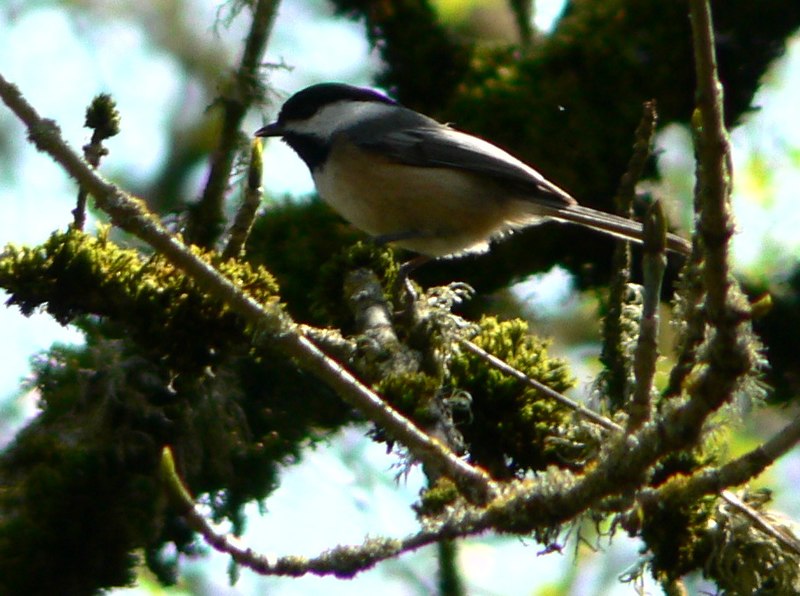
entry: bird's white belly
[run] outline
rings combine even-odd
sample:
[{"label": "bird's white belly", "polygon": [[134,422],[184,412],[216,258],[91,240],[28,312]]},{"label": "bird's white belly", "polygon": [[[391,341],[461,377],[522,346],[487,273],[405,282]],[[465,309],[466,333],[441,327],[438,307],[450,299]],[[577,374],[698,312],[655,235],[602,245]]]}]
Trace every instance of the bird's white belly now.
[{"label": "bird's white belly", "polygon": [[[517,226],[512,223],[513,214],[508,212],[516,202],[501,197],[502,191],[493,182],[462,171],[443,168],[421,168],[386,161],[354,148],[346,152],[334,150],[323,168],[317,169],[313,175],[316,187],[322,199],[355,226],[374,236],[403,237],[394,244],[413,251],[433,256],[486,251],[490,238]],[[530,213],[523,217],[525,225],[535,222],[535,215]]]}]

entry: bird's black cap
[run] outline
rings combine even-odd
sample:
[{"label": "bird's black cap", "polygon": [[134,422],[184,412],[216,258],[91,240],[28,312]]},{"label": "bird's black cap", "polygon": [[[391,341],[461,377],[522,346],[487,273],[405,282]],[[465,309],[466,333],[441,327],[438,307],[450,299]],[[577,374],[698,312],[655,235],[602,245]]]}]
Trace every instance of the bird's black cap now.
[{"label": "bird's black cap", "polygon": [[266,126],[256,132],[256,137],[281,136],[283,132],[282,124],[291,121],[303,120],[311,117],[319,110],[325,106],[341,101],[354,101],[377,102],[392,105],[398,105],[395,101],[377,91],[372,89],[353,86],[341,83],[320,83],[306,88],[293,95],[285,102],[280,111],[276,122]]}]

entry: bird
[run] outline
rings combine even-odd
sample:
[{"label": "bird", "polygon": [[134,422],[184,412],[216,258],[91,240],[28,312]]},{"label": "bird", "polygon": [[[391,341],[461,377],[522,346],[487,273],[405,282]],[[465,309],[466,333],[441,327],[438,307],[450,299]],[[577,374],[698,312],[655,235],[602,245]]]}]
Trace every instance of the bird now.
[{"label": "bird", "polygon": [[[320,198],[352,224],[384,243],[389,243],[414,252],[423,260],[486,252],[492,242],[516,230],[550,220],[572,223],[629,240],[643,242],[643,226],[639,222],[580,205],[575,198],[528,165],[489,141],[459,130],[406,107],[377,90],[328,81],[304,88],[287,99],[280,109],[276,120],[254,132],[257,137],[280,137],[307,164]],[[677,235],[667,234],[667,250],[685,255],[691,253],[691,244]]]}]

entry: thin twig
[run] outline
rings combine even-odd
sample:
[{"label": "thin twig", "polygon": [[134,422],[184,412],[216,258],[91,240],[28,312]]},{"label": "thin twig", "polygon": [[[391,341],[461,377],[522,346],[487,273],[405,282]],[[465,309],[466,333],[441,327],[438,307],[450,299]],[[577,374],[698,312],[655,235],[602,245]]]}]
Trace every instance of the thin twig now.
[{"label": "thin twig", "polygon": [[262,575],[300,576],[305,574],[332,575],[342,578],[352,577],[356,573],[372,567],[379,562],[439,541],[445,538],[477,533],[481,530],[480,526],[487,521],[488,515],[472,515],[474,524],[461,523],[457,532],[454,524],[441,524],[435,529],[421,531],[402,540],[381,538],[366,539],[360,546],[339,546],[328,550],[318,557],[310,558],[295,556],[276,557],[274,561],[242,545],[241,541],[228,534],[217,531],[197,508],[188,488],[178,474],[172,451],[168,446],[162,450],[161,464],[161,476],[170,497],[192,529],[201,535],[205,541],[215,549],[230,556],[238,564]]},{"label": "thin twig", "polygon": [[705,249],[704,277],[708,295],[707,306],[709,318],[713,324],[722,321],[728,306],[728,285],[730,272],[729,257],[729,241],[735,231],[730,207],[731,181],[732,176],[729,137],[724,123],[722,86],[718,76],[709,0],[691,0],[690,5],[697,83],[697,111],[693,120],[696,128],[697,156],[700,163],[699,176],[700,208],[698,230]]},{"label": "thin twig", "polygon": [[571,409],[588,420],[613,432],[623,432],[623,427],[600,415],[579,403],[526,375],[522,372],[484,350],[471,341],[462,339],[461,345],[474,354],[484,360],[492,366],[526,384],[559,403]]},{"label": "thin twig", "polygon": [[[328,550],[318,557],[308,558],[296,556],[275,557],[274,561],[242,545],[241,541],[216,530],[198,510],[188,488],[178,474],[172,451],[168,446],[162,450],[161,475],[170,497],[194,531],[198,532],[213,548],[230,556],[238,564],[262,575],[300,576],[305,574],[332,575],[342,578],[350,577],[382,561],[446,539],[477,534],[489,527],[496,511],[485,509],[466,509],[430,529],[426,529],[402,539],[368,538],[359,546],[338,546]],[[507,501],[507,506],[515,502]]]},{"label": "thin twig", "polygon": [[162,449],[161,466],[161,476],[172,500],[179,508],[181,514],[193,530],[202,536],[205,541],[215,549],[220,552],[230,555],[234,561],[255,570],[269,569],[270,565],[269,561],[265,556],[256,554],[252,549],[240,546],[239,541],[229,534],[220,532],[213,528],[203,514],[199,512],[190,493],[189,489],[178,475],[172,451],[168,446]]},{"label": "thin twig", "polygon": [[263,167],[263,147],[260,139],[253,139],[251,143],[251,153],[246,184],[243,194],[242,204],[237,212],[230,230],[228,242],[222,253],[223,259],[238,258],[241,254],[248,238],[263,194],[263,189],[261,184]]},{"label": "thin twig", "polygon": [[635,132],[633,150],[626,171],[621,178],[615,201],[616,210],[618,215],[629,218],[633,215],[633,204],[636,192],[636,187],[643,175],[650,156],[658,118],[654,99],[643,103],[642,110],[642,116]]},{"label": "thin twig", "polygon": [[653,384],[658,356],[658,313],[663,277],[666,266],[666,236],[667,230],[666,221],[659,202],[655,202],[649,209],[644,221],[643,266],[644,281],[643,286],[643,302],[638,339],[636,346],[633,365],[635,378],[635,384],[628,410],[627,433],[633,433],[649,420],[652,412],[651,401]]},{"label": "thin twig", "polygon": [[682,394],[686,382],[698,361],[698,351],[706,337],[707,323],[703,307],[705,292],[700,273],[701,265],[700,251],[695,251],[681,273],[681,277],[678,284],[678,293],[682,310],[676,314],[680,315],[681,324],[676,361],[669,373],[669,379],[663,393],[663,398],[675,398]]},{"label": "thin twig", "polygon": [[[662,395],[666,398],[674,398],[682,394],[686,382],[698,361],[698,354],[701,346],[706,338],[707,327],[707,319],[704,307],[705,287],[702,274],[703,256],[699,234],[692,234],[692,251],[688,262],[682,272],[678,287],[678,295],[682,310],[681,315],[682,327],[680,331],[676,362],[670,373],[668,383]],[[694,138],[695,154],[695,188],[693,200],[693,211],[696,215],[702,210],[703,194],[701,190],[704,183],[701,162],[697,153],[702,143],[699,138],[701,131],[695,126],[692,130]]]},{"label": "thin twig", "polygon": [[707,469],[693,476],[687,485],[687,490],[697,497],[707,494],[718,493],[726,487],[737,486],[760,474],[780,457],[794,447],[800,440],[800,416],[799,416],[765,442],[747,453],[715,469]]},{"label": "thin twig", "polygon": [[730,491],[726,490],[721,492],[721,497],[732,506],[750,519],[761,531],[774,539],[788,549],[800,556],[800,543],[796,537],[787,535],[779,530],[772,524],[757,510],[751,507]]},{"label": "thin twig", "polygon": [[261,61],[277,10],[279,0],[257,0],[253,9],[253,17],[240,64],[224,96],[217,100],[223,107],[222,122],[219,143],[212,155],[209,176],[201,198],[193,210],[186,233],[187,241],[205,247],[213,246],[222,229],[224,200],[234,162],[241,124],[248,110],[262,94],[259,80]]},{"label": "thin twig", "polygon": [[[733,486],[740,486],[761,473],[800,442],[800,415],[791,422],[765,442],[747,453],[715,469],[703,469],[684,481],[682,488],[683,495],[688,499],[698,499],[705,495],[717,494],[750,518],[760,529],[794,552],[800,554],[800,544],[796,539],[792,539],[776,528],[758,511],[748,506],[726,489]],[[660,500],[659,489],[647,489],[640,493],[640,498]]]},{"label": "thin twig", "polygon": [[[103,145],[103,141],[118,134],[120,129],[120,116],[114,101],[110,95],[103,93],[94,98],[86,111],[84,126],[93,130],[90,142],[83,146],[84,158],[95,170],[99,165],[102,158],[108,154],[108,149]],[[78,194],[76,206],[73,212],[73,227],[78,230],[83,230],[85,225],[88,194],[86,188],[80,187]]]},{"label": "thin twig", "polygon": [[[603,393],[608,396],[611,410],[616,411],[622,408],[626,401],[629,393],[629,378],[630,366],[629,357],[624,347],[625,334],[623,314],[631,276],[632,259],[630,242],[616,242],[613,256],[612,269],[615,273],[610,281],[607,312],[603,320],[602,336],[603,340],[600,357],[603,368],[600,378],[601,385],[604,389]],[[623,217],[632,218],[636,185],[641,177],[651,152],[657,118],[654,100],[643,103],[643,113],[636,131],[632,154],[626,171],[621,178],[615,199],[616,213]]]}]

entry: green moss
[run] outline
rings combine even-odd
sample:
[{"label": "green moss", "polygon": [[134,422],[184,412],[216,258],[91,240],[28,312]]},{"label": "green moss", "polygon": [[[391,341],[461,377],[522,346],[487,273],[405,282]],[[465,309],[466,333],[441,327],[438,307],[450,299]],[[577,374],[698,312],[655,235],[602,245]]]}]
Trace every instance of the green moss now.
[{"label": "green moss", "polygon": [[[4,514],[0,528],[0,592],[11,594],[34,593],[94,593],[98,585],[124,585],[132,581],[135,562],[131,546],[151,544],[158,538],[165,505],[158,478],[153,475],[155,437],[142,431],[166,420],[147,419],[152,410],[138,410],[142,384],[127,386],[121,377],[115,384],[108,370],[114,366],[95,362],[90,350],[70,352],[70,367],[52,357],[38,364],[44,413],[16,437],[0,461],[0,475],[7,490],[0,491],[0,509]],[[128,373],[148,375],[150,369],[140,359]],[[94,374],[78,366],[95,366]],[[64,382],[58,380],[63,372]]]},{"label": "green moss", "polygon": [[689,500],[682,494],[685,477],[675,476],[660,494],[660,498],[649,503],[641,510],[641,529],[640,534],[652,555],[650,564],[653,576],[660,580],[678,578],[685,574],[702,566],[705,559],[708,555],[707,526],[714,510],[715,496],[705,497],[697,501]]},{"label": "green moss", "polygon": [[[135,250],[122,248],[115,244],[102,232],[97,238],[71,229],[70,231],[54,233],[41,247],[7,247],[0,259],[0,285],[11,294],[8,304],[17,306],[27,315],[42,307],[60,323],[66,324],[81,316],[91,315],[104,317],[123,326],[134,340],[151,351],[154,358],[165,358],[176,371],[196,371],[213,363],[220,350],[228,343],[242,341],[243,322],[220,301],[206,294],[163,258],[156,256],[146,260]],[[229,261],[216,264],[222,272],[261,304],[278,301],[276,282],[268,272],[245,263]],[[196,254],[210,262],[212,258],[195,249]]]},{"label": "green moss", "polygon": [[[751,518],[725,502],[719,501],[713,519],[707,530],[710,555],[703,565],[704,576],[715,581],[724,594],[748,594],[779,595],[800,593],[800,557],[796,548],[792,548],[770,536],[754,523]],[[770,494],[759,491],[753,491],[742,495],[742,500],[750,507],[758,512],[759,516],[790,541],[796,540],[796,531],[793,522],[780,514],[769,511],[766,507],[770,499]]]},{"label": "green moss", "polygon": [[451,480],[445,477],[440,477],[434,486],[422,491],[420,502],[413,507],[419,516],[434,516],[443,513],[446,507],[456,502],[460,494],[457,485]]},{"label": "green moss", "polygon": [[[0,460],[0,493],[0,593],[91,593],[91,587],[128,584],[137,558],[128,553],[143,549],[147,562],[163,581],[175,577],[176,552],[194,553],[194,536],[163,500],[158,475],[158,458],[164,444],[172,447],[180,474],[195,495],[208,494],[214,519],[228,518],[237,532],[244,528],[243,505],[264,499],[277,486],[279,465],[298,460],[303,449],[354,417],[330,390],[267,347],[253,354],[245,323],[222,302],[204,293],[162,258],[143,259],[136,251],[119,247],[102,234],[97,238],[73,231],[55,234],[39,248],[8,247],[0,258],[0,285],[11,293],[10,301],[27,314],[42,307],[63,323],[71,322],[85,332],[86,345],[75,347],[56,346],[35,361],[32,384],[40,395],[41,414],[10,444]],[[230,261],[216,264],[222,272],[260,302],[277,302],[277,287],[267,271]]]},{"label": "green moss", "polygon": [[383,288],[393,287],[398,273],[398,265],[390,248],[378,246],[371,242],[358,242],[339,251],[322,266],[312,285],[306,291],[312,298],[312,311],[314,319],[342,328],[346,332],[353,327],[352,315],[344,299],[344,280],[347,273],[355,269],[364,268],[371,270],[377,275]]},{"label": "green moss", "polygon": [[437,402],[436,398],[441,386],[440,380],[423,373],[410,373],[408,374],[391,376],[382,380],[376,385],[375,390],[386,399],[390,405],[423,426],[434,423],[438,420],[439,411],[436,406]]},{"label": "green moss", "polygon": [[[488,470],[495,478],[504,478],[553,465],[575,467],[585,448],[587,437],[582,437],[580,427],[573,420],[572,411],[507,375],[487,365],[483,360],[467,351],[452,360],[450,381],[454,387],[472,395],[471,420],[461,427],[472,461]],[[520,320],[501,322],[489,316],[480,321],[480,332],[473,340],[477,345],[531,377],[562,393],[575,383],[564,361],[550,357],[547,352],[547,342],[528,334],[527,324]]]}]

